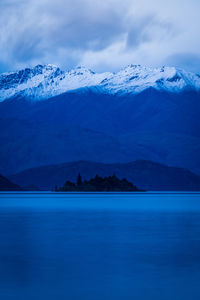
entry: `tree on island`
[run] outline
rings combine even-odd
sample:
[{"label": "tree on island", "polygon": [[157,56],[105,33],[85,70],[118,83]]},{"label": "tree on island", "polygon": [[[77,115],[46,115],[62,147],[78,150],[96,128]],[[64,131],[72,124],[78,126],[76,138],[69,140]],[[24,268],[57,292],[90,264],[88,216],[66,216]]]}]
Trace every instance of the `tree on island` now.
[{"label": "tree on island", "polygon": [[98,192],[113,192],[111,191],[120,192],[128,192],[135,191],[133,192],[142,191],[139,189],[133,184],[126,179],[125,178],[121,179],[120,179],[115,175],[110,176],[106,177],[101,177],[97,175],[89,180],[86,180],[82,181],[82,176],[81,178],[80,172],[78,175],[76,184],[72,182],[68,181],[67,180],[63,187],[62,187],[57,191],[69,192],[73,191]]},{"label": "tree on island", "polygon": [[79,186],[79,188],[82,184],[82,178],[79,172],[77,179],[77,186]]}]

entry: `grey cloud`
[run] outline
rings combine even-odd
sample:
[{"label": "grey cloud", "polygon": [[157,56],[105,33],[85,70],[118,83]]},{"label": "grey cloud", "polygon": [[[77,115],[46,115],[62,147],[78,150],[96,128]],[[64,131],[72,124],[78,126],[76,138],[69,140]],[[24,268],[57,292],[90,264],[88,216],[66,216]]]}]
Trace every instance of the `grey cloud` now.
[{"label": "grey cloud", "polygon": [[[116,40],[120,38],[120,35],[124,33],[125,27],[125,16],[119,11],[112,6],[107,5],[106,9],[95,10],[95,1],[93,6],[89,5],[87,1],[79,2],[81,1],[76,1],[76,3],[68,3],[69,12],[71,7],[73,7],[73,13],[67,14],[67,19],[65,13],[62,17],[62,25],[55,29],[62,33],[58,38],[61,43],[65,46],[75,47],[83,49],[101,50],[108,46]],[[126,14],[127,10],[123,13]]]},{"label": "grey cloud", "polygon": [[200,53],[199,55],[191,53],[177,53],[170,56],[166,59],[166,63],[169,65],[174,65],[172,66],[180,67],[186,70],[192,71],[196,73],[200,74]]},{"label": "grey cloud", "polygon": [[127,39],[127,47],[130,48],[138,47],[140,44],[148,42],[154,39],[156,35],[160,38],[162,38],[167,35],[174,35],[175,33],[175,29],[171,23],[165,21],[161,21],[157,18],[155,14],[150,14],[152,15],[148,15],[141,18],[137,18],[134,20],[132,22],[129,26],[130,30],[129,28]]},{"label": "grey cloud", "polygon": [[[0,7],[3,18],[7,23],[1,23],[2,26],[5,26],[4,35],[4,47],[5,51],[9,52],[12,61],[27,62],[32,59],[39,58],[43,59],[47,52],[57,53],[58,49],[63,48],[73,51],[101,50],[107,47],[114,42],[119,39],[125,30],[125,19],[120,10],[114,9],[112,5],[103,7],[99,6],[99,10],[95,10],[95,2],[88,1],[84,0],[83,1],[71,0],[66,1],[62,0],[54,1],[53,0],[45,1],[30,0],[28,5],[23,1],[10,1],[10,3],[2,2]],[[126,14],[126,10],[123,12]]]},{"label": "grey cloud", "polygon": [[147,41],[151,39],[151,35],[150,32],[149,27],[151,27],[154,22],[155,15],[150,15],[145,17],[144,17],[141,19],[137,20],[137,19],[133,21],[128,32],[127,41],[127,47],[136,47],[140,45],[142,43]]}]

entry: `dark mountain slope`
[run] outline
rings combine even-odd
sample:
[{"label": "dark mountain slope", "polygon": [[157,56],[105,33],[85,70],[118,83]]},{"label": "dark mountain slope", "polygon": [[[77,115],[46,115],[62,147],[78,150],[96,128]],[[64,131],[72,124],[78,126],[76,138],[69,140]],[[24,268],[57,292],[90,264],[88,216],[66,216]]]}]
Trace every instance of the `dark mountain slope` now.
[{"label": "dark mountain slope", "polygon": [[13,183],[9,180],[0,174],[0,191],[18,191],[22,190],[19,186]]},{"label": "dark mountain slope", "polygon": [[89,89],[85,89],[68,93],[43,101],[31,101],[18,96],[0,103],[0,171],[4,174],[14,173],[27,168],[50,164],[55,164],[69,161],[86,160],[98,161],[107,163],[122,162],[127,162],[138,159],[156,161],[163,164],[173,165],[186,168],[200,174],[200,93],[193,91],[186,91],[179,93],[160,92],[151,88],[139,94],[135,95],[128,94],[123,96],[105,94]]}]

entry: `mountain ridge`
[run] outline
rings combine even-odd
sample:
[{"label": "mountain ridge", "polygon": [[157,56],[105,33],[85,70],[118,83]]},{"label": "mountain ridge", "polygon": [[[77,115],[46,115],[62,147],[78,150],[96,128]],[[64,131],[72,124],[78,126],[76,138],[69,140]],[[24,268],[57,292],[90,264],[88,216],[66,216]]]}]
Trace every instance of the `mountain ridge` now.
[{"label": "mountain ridge", "polygon": [[200,90],[200,76],[196,74],[173,67],[150,68],[139,65],[130,65],[115,73],[108,72],[100,73],[96,73],[84,67],[78,67],[69,71],[62,71],[58,66],[50,65],[38,65],[33,68],[28,68],[16,72],[4,73],[0,74],[0,101],[4,101],[7,99],[20,94],[23,96],[33,100],[44,100],[64,93],[69,91],[78,90],[84,88],[92,88],[100,92],[108,94],[137,94],[151,87],[161,91],[167,91],[175,93],[187,90]]}]

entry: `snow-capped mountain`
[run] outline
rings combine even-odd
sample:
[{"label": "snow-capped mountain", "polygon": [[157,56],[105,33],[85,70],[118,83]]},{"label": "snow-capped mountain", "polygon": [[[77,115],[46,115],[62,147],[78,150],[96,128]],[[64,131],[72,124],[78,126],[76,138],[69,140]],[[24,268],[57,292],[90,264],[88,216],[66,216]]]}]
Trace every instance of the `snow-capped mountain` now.
[{"label": "snow-capped mountain", "polygon": [[[50,65],[43,66],[39,65],[34,68],[0,75],[0,173],[5,175],[44,165],[58,164],[71,161],[90,160],[105,163],[124,163],[140,159],[153,161],[169,165],[188,169],[200,175],[200,76],[170,67],[152,68],[131,65],[116,73],[106,73],[98,74],[82,67],[77,68],[68,72],[64,72],[57,67]],[[33,101],[42,99],[46,101]]]},{"label": "snow-capped mountain", "polygon": [[195,74],[171,67],[153,68],[143,67],[139,65],[130,65],[116,73],[112,73],[108,72],[104,73],[96,73],[84,67],[78,67],[70,71],[62,71],[58,67],[51,65],[38,65],[32,69],[28,68],[17,72],[6,73],[0,74],[0,101],[7,99],[20,93],[21,94],[32,99],[46,99],[69,91],[87,87],[94,87],[103,92],[103,93],[114,94],[119,94],[130,93],[137,94],[151,87],[155,88],[157,90],[163,90],[171,92],[180,92],[186,89],[193,90],[200,90],[200,75]]}]

